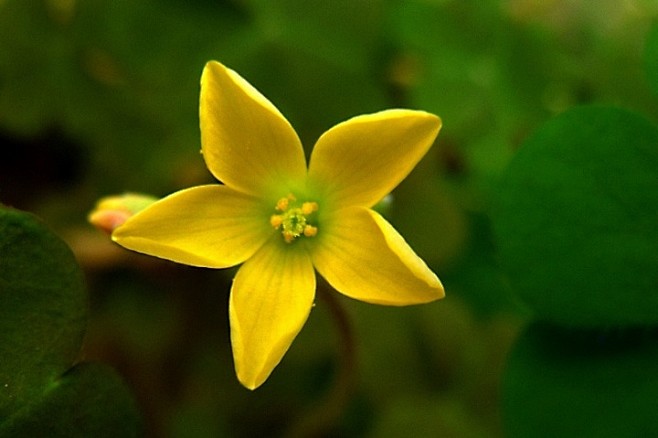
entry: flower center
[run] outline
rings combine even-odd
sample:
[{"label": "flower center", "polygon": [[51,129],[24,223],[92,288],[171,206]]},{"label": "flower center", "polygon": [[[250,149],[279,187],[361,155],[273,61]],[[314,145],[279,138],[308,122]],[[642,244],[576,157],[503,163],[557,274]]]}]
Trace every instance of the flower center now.
[{"label": "flower center", "polygon": [[290,194],[285,197],[278,200],[275,209],[278,213],[271,216],[270,223],[275,229],[280,230],[286,243],[290,243],[300,236],[311,237],[315,236],[318,231],[317,227],[312,225],[313,214],[318,211],[319,205],[315,202],[305,202],[299,203],[293,194]]}]

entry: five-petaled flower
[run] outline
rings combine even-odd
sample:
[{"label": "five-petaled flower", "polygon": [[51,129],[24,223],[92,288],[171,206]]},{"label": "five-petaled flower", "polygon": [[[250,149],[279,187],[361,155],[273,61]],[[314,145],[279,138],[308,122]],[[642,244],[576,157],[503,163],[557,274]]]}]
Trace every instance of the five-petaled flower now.
[{"label": "five-petaled flower", "polygon": [[275,106],[235,72],[214,61],[206,65],[201,80],[200,113],[202,152],[209,171],[223,184],[197,186],[177,192],[156,202],[130,218],[113,233],[112,239],[128,249],[189,265],[213,268],[224,268],[241,264],[230,289],[229,312],[232,347],[237,377],[244,386],[253,389],[262,384],[280,361],[309,316],[315,297],[316,284],[315,269],[338,292],[358,300],[385,305],[408,305],[428,302],[445,296],[440,281],[390,224],[371,208],[401,182],[430,148],[441,127],[441,119],[423,111],[396,109],[355,117],[333,127],[319,138],[312,152],[308,168],[300,140],[292,127]]}]

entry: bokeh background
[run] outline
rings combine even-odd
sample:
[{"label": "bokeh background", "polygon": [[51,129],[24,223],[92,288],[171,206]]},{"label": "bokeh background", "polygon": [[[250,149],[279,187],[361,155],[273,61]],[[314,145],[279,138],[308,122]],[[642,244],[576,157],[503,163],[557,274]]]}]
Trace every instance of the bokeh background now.
[{"label": "bokeh background", "polygon": [[[651,23],[658,15],[658,3],[650,0],[493,0],[474,2],[455,0],[140,0],[0,0],[0,202],[37,214],[71,246],[86,274],[92,309],[83,358],[106,362],[118,370],[132,388],[144,415],[149,436],[178,437],[327,435],[332,436],[426,436],[503,437],[500,384],[508,353],[529,315],[513,295],[498,264],[490,214],[501,174],[524,140],[547,119],[581,103],[611,104],[640,112],[658,121],[658,102],[645,77],[643,54]],[[440,302],[409,308],[386,308],[337,297],[347,315],[356,347],[354,368],[343,396],[326,398],[345,369],[344,338],[326,304],[319,301],[301,334],[266,384],[253,393],[241,387],[234,376],[228,333],[227,299],[233,270],[215,271],[181,266],[123,251],[86,223],[86,216],[100,196],[133,191],[162,196],[189,186],[213,182],[199,152],[198,94],[201,69],[212,58],[236,70],[278,106],[296,128],[308,152],[321,132],[350,117],[392,107],[423,109],[441,115],[445,126],[431,152],[395,191],[386,216],[442,279],[448,296]]]}]

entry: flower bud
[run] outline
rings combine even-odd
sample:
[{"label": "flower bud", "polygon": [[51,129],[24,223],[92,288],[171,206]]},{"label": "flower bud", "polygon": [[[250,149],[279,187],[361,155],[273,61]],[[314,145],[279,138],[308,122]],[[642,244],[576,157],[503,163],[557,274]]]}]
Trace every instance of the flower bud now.
[{"label": "flower bud", "polygon": [[103,198],[98,201],[93,211],[88,214],[88,221],[97,228],[105,233],[110,234],[130,217],[157,201],[157,198],[147,195],[131,193],[124,193],[126,194],[108,196]]}]

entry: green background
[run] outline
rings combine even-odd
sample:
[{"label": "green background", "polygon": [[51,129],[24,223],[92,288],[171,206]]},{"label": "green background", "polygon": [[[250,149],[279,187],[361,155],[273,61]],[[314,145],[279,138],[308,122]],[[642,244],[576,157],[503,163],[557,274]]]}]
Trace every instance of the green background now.
[{"label": "green background", "polygon": [[[526,436],[528,432],[557,436],[640,436],[658,434],[645,411],[657,394],[655,338],[658,310],[658,131],[658,31],[651,25],[658,16],[658,3],[648,0],[601,0],[594,8],[589,0],[496,0],[477,2],[454,0],[223,0],[0,0],[0,203],[36,214],[70,246],[83,272],[89,296],[89,315],[81,354],[73,346],[65,367],[77,357],[109,364],[124,378],[138,402],[149,437],[286,436],[317,430],[335,436],[446,436],[469,437]],[[282,111],[298,132],[308,152],[322,132],[351,116],[393,107],[424,109],[442,116],[444,127],[431,152],[395,191],[387,217],[444,282],[447,297],[440,302],[409,308],[378,307],[338,297],[352,326],[356,349],[354,373],[346,395],[322,417],[323,403],[341,369],[342,338],[325,303],[319,301],[303,331],[265,385],[253,393],[242,388],[235,378],[229,344],[227,298],[234,270],[214,271],[177,265],[121,250],[85,221],[98,198],[131,190],[161,196],[189,186],[213,182],[199,153],[198,91],[203,64],[213,58],[238,71]],[[18,338],[9,336],[1,351],[14,351]],[[31,304],[25,297],[2,312]],[[638,393],[637,380],[651,382]],[[569,410],[559,401],[576,400]]]}]

